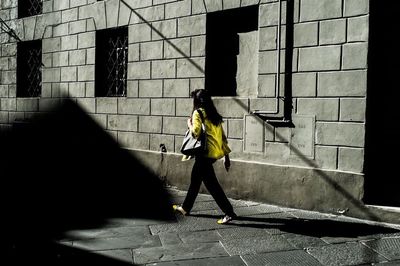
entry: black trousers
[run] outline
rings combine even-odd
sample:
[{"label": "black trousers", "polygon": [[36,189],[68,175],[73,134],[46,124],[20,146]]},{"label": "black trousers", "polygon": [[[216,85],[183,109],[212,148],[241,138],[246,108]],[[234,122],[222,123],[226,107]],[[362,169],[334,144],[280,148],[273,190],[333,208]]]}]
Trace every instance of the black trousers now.
[{"label": "black trousers", "polygon": [[196,157],[195,162],[192,169],[191,178],[191,182],[188,191],[182,207],[185,211],[190,212],[194,204],[196,198],[199,192],[202,181],[205,186],[220,208],[225,214],[231,216],[235,216],[232,206],[225,194],[217,179],[213,166],[213,163],[217,160],[203,157]]}]

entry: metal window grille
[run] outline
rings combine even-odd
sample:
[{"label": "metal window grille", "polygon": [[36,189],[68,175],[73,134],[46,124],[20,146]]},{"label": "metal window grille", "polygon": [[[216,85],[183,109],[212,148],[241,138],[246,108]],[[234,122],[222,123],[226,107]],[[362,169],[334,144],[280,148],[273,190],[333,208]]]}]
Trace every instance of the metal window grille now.
[{"label": "metal window grille", "polygon": [[128,40],[127,36],[116,36],[116,38],[109,38],[109,47],[107,63],[106,62],[107,70],[107,91],[106,96],[126,96],[127,74],[128,50]]},{"label": "metal window grille", "polygon": [[18,7],[19,17],[25,17],[37,15],[42,13],[43,5],[43,0],[19,0]]},{"label": "metal window grille", "polygon": [[24,42],[19,44],[18,48],[17,77],[18,75],[17,86],[17,96],[22,97],[38,97],[41,95],[42,77],[41,71],[42,61],[42,56],[41,41],[33,41],[31,42]]},{"label": "metal window grille", "polygon": [[127,88],[127,77],[128,55],[128,32],[127,27],[121,27],[119,28],[109,29],[98,31],[96,35],[96,85],[95,83],[96,96],[101,97],[117,97],[126,96]]}]

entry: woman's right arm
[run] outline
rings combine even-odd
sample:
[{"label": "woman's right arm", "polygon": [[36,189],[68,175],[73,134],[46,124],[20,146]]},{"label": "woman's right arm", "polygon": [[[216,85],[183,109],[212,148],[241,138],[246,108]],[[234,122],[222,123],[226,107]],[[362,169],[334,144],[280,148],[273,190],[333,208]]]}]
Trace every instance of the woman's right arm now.
[{"label": "woman's right arm", "polygon": [[[192,135],[196,138],[198,138],[200,136],[202,127],[202,123],[201,118],[198,112],[199,111],[194,111],[191,120],[191,124],[188,120],[188,124],[190,131],[191,129]],[[190,124],[190,127],[189,125]]]}]

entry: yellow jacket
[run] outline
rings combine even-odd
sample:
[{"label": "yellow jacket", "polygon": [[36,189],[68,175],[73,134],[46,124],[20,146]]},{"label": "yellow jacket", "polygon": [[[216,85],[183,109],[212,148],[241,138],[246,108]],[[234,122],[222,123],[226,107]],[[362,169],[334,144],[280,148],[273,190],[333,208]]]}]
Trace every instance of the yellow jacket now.
[{"label": "yellow jacket", "polygon": [[[208,119],[204,109],[200,107],[200,111],[202,111],[203,117],[206,130],[207,144],[207,152],[205,156],[206,157],[215,159],[219,159],[230,153],[231,149],[229,148],[227,139],[222,126],[222,123],[217,126],[215,125]],[[201,127],[202,123],[200,115],[197,111],[194,111],[192,115],[192,133],[194,137],[198,138],[201,132]]]}]

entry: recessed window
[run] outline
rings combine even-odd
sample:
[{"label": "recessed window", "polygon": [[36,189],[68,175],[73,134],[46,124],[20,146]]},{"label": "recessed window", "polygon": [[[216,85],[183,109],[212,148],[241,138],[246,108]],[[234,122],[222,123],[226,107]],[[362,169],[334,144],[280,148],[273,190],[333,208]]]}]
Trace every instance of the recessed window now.
[{"label": "recessed window", "polygon": [[96,32],[96,68],[95,79],[96,77],[95,87],[96,97],[105,97],[126,96],[127,86],[127,74],[128,52],[128,31],[127,27],[121,27],[112,29],[100,30]]},{"label": "recessed window", "polygon": [[18,17],[20,18],[32,16],[37,15],[42,13],[43,7],[43,0],[19,0],[18,3]]},{"label": "recessed window", "polygon": [[42,41],[40,40],[33,41],[19,42],[17,46],[17,97],[40,97],[41,93],[42,81],[41,69],[42,63]]},{"label": "recessed window", "polygon": [[[258,50],[258,5],[209,13],[207,14],[206,31],[206,52],[205,75],[205,88],[214,96],[225,96],[248,95],[252,94],[251,89],[246,87],[251,83],[256,82],[258,69],[258,61],[249,59],[257,58]],[[247,79],[251,78],[250,83]],[[257,86],[253,84],[252,87]]]}]

